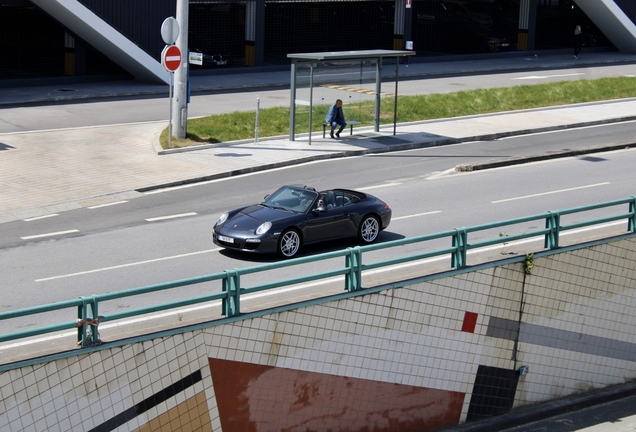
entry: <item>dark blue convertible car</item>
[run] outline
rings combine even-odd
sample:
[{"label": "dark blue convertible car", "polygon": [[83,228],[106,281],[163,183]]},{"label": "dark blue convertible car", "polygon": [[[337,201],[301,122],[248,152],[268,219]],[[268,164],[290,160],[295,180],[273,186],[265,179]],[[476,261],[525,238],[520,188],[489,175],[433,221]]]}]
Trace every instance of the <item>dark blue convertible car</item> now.
[{"label": "dark blue convertible car", "polygon": [[213,239],[214,243],[225,248],[249,252],[276,253],[283,257],[288,258],[295,256],[303,245],[329,240],[351,237],[357,237],[364,245],[373,242],[381,231],[389,225],[392,212],[388,205],[372,195],[347,189],[336,189],[319,192],[312,187],[287,185],[266,196],[264,201],[258,204],[236,209],[222,215],[213,227]]}]

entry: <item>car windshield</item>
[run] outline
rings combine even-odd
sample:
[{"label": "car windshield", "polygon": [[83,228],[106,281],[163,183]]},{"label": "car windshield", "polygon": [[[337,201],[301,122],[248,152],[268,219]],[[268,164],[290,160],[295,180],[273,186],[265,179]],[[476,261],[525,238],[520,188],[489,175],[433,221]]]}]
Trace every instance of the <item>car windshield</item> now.
[{"label": "car windshield", "polygon": [[315,191],[306,189],[288,186],[284,186],[267,197],[261,204],[262,205],[270,208],[297,213],[304,213],[308,211],[312,204],[316,199],[318,195]]}]

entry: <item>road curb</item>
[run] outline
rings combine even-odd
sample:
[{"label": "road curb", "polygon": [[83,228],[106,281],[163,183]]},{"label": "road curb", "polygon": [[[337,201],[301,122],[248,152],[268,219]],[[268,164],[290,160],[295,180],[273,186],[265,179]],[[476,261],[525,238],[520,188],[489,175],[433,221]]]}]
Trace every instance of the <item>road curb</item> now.
[{"label": "road curb", "polygon": [[[376,154],[442,146],[473,141],[485,141],[537,133],[571,129],[581,127],[615,123],[636,120],[636,116],[627,116],[627,117],[532,129],[527,129],[498,133],[457,138],[445,138],[427,141],[387,146],[380,148],[338,151],[331,153],[316,155],[245,168],[167,183],[150,186],[134,190],[138,192],[144,192],[230,177],[277,168],[292,166],[315,161],[358,156],[369,154]],[[636,144],[633,142],[587,148],[501,159],[483,162],[460,164],[454,168],[459,172],[468,172],[495,168],[558,158],[616,150],[630,147]],[[166,150],[161,148],[159,141],[159,133],[153,139],[153,147],[162,149],[156,154],[167,155],[187,151],[203,150],[207,148],[230,147],[229,146],[255,142],[251,140],[246,140],[214,144],[205,147],[197,146]],[[280,137],[268,137],[272,139],[280,139]]]},{"label": "road curb", "polygon": [[622,143],[579,149],[558,151],[554,152],[503,159],[489,161],[464,164],[460,164],[455,167],[455,171],[460,172],[469,172],[527,163],[554,159],[582,155],[630,148],[636,145],[636,142],[629,142],[627,143]]}]

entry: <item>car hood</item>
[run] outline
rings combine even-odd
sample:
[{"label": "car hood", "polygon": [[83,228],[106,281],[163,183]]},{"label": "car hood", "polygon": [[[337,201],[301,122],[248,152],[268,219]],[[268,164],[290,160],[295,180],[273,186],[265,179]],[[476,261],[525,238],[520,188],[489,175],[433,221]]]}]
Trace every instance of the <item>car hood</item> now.
[{"label": "car hood", "polygon": [[280,210],[273,209],[259,205],[253,205],[244,209],[224,222],[223,226],[224,228],[238,231],[249,231],[253,232],[264,222],[269,221],[273,223],[279,220],[290,216],[292,213]]}]

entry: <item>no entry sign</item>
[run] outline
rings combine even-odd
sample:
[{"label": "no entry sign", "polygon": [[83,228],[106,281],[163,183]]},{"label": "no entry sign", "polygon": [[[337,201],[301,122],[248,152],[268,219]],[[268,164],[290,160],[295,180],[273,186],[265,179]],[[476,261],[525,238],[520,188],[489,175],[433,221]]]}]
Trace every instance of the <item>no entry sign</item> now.
[{"label": "no entry sign", "polygon": [[162,63],[166,70],[170,72],[174,72],[180,67],[182,59],[180,50],[177,46],[173,45],[166,46],[162,52]]}]

